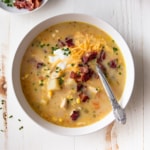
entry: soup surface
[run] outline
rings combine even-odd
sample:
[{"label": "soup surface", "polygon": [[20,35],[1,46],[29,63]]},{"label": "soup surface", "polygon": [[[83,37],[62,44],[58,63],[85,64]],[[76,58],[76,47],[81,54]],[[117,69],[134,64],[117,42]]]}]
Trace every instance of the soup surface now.
[{"label": "soup surface", "polygon": [[104,73],[118,101],[123,93],[126,76],[126,70],[123,57],[119,48],[111,37],[101,30],[94,26],[80,22],[64,22],[50,27],[38,35],[31,43],[27,49],[22,60],[20,77],[23,91],[27,100],[32,107],[40,116],[48,121],[61,126],[74,127],[85,126],[96,122],[104,117],[112,110],[111,105],[96,71],[96,63],[100,66]]}]

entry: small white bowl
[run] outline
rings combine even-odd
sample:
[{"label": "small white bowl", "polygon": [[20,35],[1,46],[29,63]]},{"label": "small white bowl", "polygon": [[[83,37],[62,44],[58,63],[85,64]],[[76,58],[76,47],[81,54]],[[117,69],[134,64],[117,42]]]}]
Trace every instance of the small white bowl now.
[{"label": "small white bowl", "polygon": [[49,0],[43,0],[40,6],[30,11],[26,9],[18,9],[17,7],[13,6],[12,7],[8,6],[7,5],[6,3],[2,2],[0,2],[0,8],[1,8],[6,11],[13,14],[26,14],[37,11],[38,10],[44,6],[48,1]]},{"label": "small white bowl", "polygon": [[124,91],[122,96],[120,100],[120,104],[124,109],[130,99],[130,97],[132,93],[134,85],[135,72],[134,71],[134,64],[132,56],[130,51],[126,43],[119,33],[112,27],[108,24],[102,20],[89,15],[81,14],[62,14],[64,15],[55,16],[44,21],[40,23],[31,30],[24,38],[20,44],[16,52],[16,54],[14,58],[12,70],[12,78],[14,90],[17,97],[18,101],[23,109],[32,120],[33,120],[39,125],[45,129],[49,130],[47,131],[52,131],[59,134],[66,135],[82,135],[94,132],[98,130],[103,128],[109,124],[114,120],[114,117],[112,112],[107,115],[106,117],[99,121],[93,124],[87,126],[74,128],[64,127],[59,126],[48,122],[43,119],[36,113],[34,111],[30,106],[25,98],[23,93],[22,90],[20,80],[20,66],[22,59],[23,56],[28,46],[33,39],[41,32],[52,25],[63,22],[70,21],[78,21],[87,23],[96,26],[101,29],[107,33],[115,40],[117,44],[120,48],[124,57],[126,65],[126,81]]}]

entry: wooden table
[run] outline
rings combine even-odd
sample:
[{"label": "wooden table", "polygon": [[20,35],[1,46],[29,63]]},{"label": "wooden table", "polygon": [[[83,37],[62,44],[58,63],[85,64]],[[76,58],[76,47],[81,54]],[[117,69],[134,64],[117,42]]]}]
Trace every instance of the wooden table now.
[{"label": "wooden table", "polygon": [[[49,0],[47,4],[41,9],[28,15],[12,15],[0,9],[0,91],[1,95],[0,102],[0,150],[75,150],[150,150],[150,116],[149,118],[150,110],[150,81],[149,79],[150,71],[149,67],[150,63],[150,8],[150,0],[73,0]],[[48,132],[38,126],[24,113],[17,101],[12,87],[11,78],[11,66],[13,57],[19,43],[29,30],[41,21],[58,14],[67,13],[71,12],[84,13],[96,16],[108,22],[118,30],[125,39],[130,48],[134,58],[136,79],[135,80],[135,87],[131,98],[126,108],[127,118],[127,123],[123,126],[115,122],[114,122],[105,128],[95,133],[78,137],[67,137]]]}]

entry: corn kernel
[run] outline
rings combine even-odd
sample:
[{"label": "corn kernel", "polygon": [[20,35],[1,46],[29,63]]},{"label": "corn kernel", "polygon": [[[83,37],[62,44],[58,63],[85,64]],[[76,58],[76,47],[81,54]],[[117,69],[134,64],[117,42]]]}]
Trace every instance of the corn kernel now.
[{"label": "corn kernel", "polygon": [[59,118],[58,121],[61,122],[64,120],[61,118]]},{"label": "corn kernel", "polygon": [[76,101],[77,104],[80,104],[81,101],[80,98],[77,98]]},{"label": "corn kernel", "polygon": [[49,98],[51,98],[53,94],[53,91],[51,90],[49,90],[48,95]]}]

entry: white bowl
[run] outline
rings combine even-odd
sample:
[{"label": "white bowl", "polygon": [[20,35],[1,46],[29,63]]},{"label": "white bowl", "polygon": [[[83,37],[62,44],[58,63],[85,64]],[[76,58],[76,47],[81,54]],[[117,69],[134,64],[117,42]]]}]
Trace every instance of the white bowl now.
[{"label": "white bowl", "polygon": [[120,101],[121,105],[124,109],[130,99],[130,97],[132,93],[134,85],[134,74],[135,76],[134,69],[134,65],[132,56],[130,51],[126,43],[119,33],[112,27],[101,19],[91,16],[83,14],[62,14],[64,15],[55,16],[44,21],[40,23],[31,30],[24,38],[20,44],[16,52],[16,54],[14,58],[12,70],[12,75],[14,90],[17,97],[18,101],[23,109],[31,119],[35,121],[37,124],[46,129],[49,131],[52,131],[59,134],[66,135],[81,135],[91,133],[103,128],[109,124],[114,120],[114,117],[112,112],[107,115],[106,117],[99,121],[93,124],[87,126],[74,128],[64,127],[59,126],[48,122],[43,119],[36,113],[34,111],[30,106],[25,98],[25,97],[22,91],[20,80],[20,66],[22,59],[23,56],[28,46],[33,39],[41,32],[50,26],[61,22],[70,21],[76,21],[85,22],[89,24],[91,24],[98,27],[103,30],[107,33],[115,40],[117,44],[120,48],[124,57],[126,65],[126,81],[124,91]]},{"label": "white bowl", "polygon": [[3,2],[0,2],[0,8],[1,8],[6,11],[13,14],[27,14],[38,10],[45,5],[48,1],[49,0],[43,0],[40,6],[41,7],[38,7],[34,9],[31,11],[30,11],[26,9],[19,9],[14,6],[13,7],[7,6],[8,5]]}]

